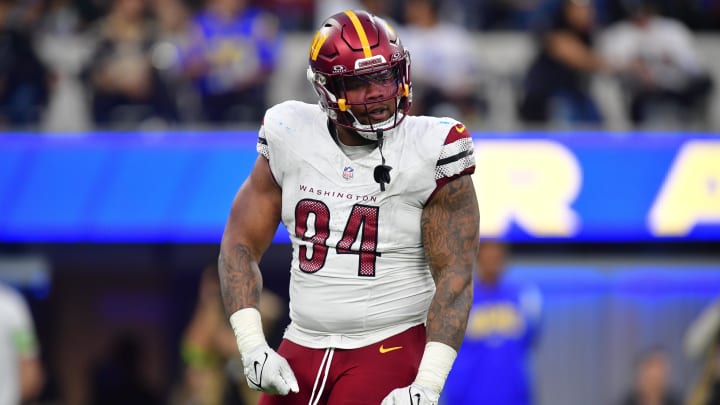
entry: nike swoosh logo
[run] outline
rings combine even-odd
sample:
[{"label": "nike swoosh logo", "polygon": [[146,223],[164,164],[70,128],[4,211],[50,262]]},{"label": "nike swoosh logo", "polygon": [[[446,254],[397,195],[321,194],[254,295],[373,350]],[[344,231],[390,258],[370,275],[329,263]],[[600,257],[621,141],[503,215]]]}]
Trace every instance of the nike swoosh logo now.
[{"label": "nike swoosh logo", "polygon": [[[268,353],[264,353],[265,357],[263,360],[262,364],[258,361],[254,361],[254,375],[255,373],[254,380],[248,377],[248,381],[249,381],[258,388],[262,390],[262,374],[266,363],[268,358]],[[260,366],[260,370],[258,373],[258,366]]]},{"label": "nike swoosh logo", "polygon": [[379,351],[382,355],[383,354],[397,350],[401,349],[404,347],[402,346],[396,346],[385,348],[383,344],[379,347]]}]

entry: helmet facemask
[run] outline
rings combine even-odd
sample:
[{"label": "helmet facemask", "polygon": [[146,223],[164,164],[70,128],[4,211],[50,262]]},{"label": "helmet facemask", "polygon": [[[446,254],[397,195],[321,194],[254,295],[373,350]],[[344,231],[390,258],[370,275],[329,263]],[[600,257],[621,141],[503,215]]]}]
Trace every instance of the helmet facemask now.
[{"label": "helmet facemask", "polygon": [[[411,103],[411,94],[408,73],[408,63],[404,59],[391,64],[384,64],[368,69],[357,70],[350,74],[346,72],[326,75],[314,73],[308,68],[308,77],[320,99],[319,104],[336,125],[354,130],[367,139],[377,140],[376,134],[378,130],[386,131],[397,127],[407,114]],[[383,122],[379,122],[364,124],[353,114],[351,107],[363,106],[367,112],[390,99],[396,99],[394,106],[395,110],[389,119]],[[392,88],[387,97],[355,102],[348,102],[347,91],[352,90],[365,86],[371,83]]]}]

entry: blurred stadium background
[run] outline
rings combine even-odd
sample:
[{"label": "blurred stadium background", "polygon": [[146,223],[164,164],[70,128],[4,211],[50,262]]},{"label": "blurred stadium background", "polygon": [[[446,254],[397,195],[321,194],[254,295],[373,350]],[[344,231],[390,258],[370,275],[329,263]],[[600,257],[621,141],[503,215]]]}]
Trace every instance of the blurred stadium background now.
[{"label": "blurred stadium background", "polygon": [[[249,39],[271,43],[267,56],[243,57],[249,48],[215,49],[215,58],[227,57],[237,62],[228,80],[238,85],[223,94],[207,69],[198,74],[193,66],[212,41],[194,46],[193,23],[209,2],[56,0],[31,2],[2,0],[0,10],[5,57],[0,58],[0,129],[0,279],[21,288],[31,305],[49,378],[38,404],[92,405],[95,368],[107,359],[115,341],[128,335],[140,342],[142,379],[168,404],[180,377],[180,339],[194,308],[202,269],[217,258],[218,244],[231,199],[252,166],[259,118],[254,110],[287,99],[316,100],[305,78],[307,51],[317,14],[358,4],[340,1],[278,0],[234,7],[257,7],[260,11],[244,23],[267,24],[258,39],[238,28],[229,41],[236,44]],[[698,110],[688,117],[670,107],[655,109],[643,123],[633,122],[625,111],[626,87],[614,75],[600,72],[588,74],[591,94],[604,117],[598,123],[574,122],[559,114],[542,123],[522,121],[516,106],[522,98],[523,78],[539,46],[534,25],[544,22],[557,6],[557,0],[499,1],[457,0],[440,3],[439,18],[465,31],[473,47],[466,54],[478,60],[473,73],[480,107],[467,111],[451,104],[446,111],[460,115],[474,133],[478,161],[475,180],[480,198],[482,236],[507,240],[512,246],[509,277],[538,284],[545,301],[542,335],[534,360],[538,405],[617,405],[632,383],[636,358],[649,348],[664,347],[672,363],[671,385],[684,395],[692,389],[703,363],[686,355],[683,342],[690,323],[720,294],[720,138],[720,1],[657,0],[658,11],[688,27],[701,62],[715,84]],[[281,229],[262,263],[267,287],[286,299],[290,248]],[[594,0],[597,34],[628,16],[626,1]],[[140,35],[142,46],[122,47],[133,12],[154,29]],[[386,1],[388,15],[402,28],[406,23],[405,0]],[[7,90],[14,83],[30,84],[12,98]],[[228,109],[215,118],[202,108],[210,105]],[[20,56],[24,45],[37,55],[27,60]],[[453,48],[454,42],[432,45]],[[148,94],[164,94],[159,102]]]}]

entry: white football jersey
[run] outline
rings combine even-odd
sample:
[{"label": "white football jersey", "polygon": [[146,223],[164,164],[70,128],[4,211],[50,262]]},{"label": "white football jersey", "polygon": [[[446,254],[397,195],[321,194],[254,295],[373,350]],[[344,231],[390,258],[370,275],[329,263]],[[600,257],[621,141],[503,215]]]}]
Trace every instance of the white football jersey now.
[{"label": "white football jersey", "polygon": [[373,176],[374,168],[382,163],[378,147],[362,158],[353,160],[344,154],[329,132],[326,115],[319,106],[290,100],[268,110],[258,139],[258,151],[268,159],[273,176],[282,190],[282,220],[288,231],[293,245],[290,286],[290,324],[284,335],[287,339],[308,347],[358,348],[379,341],[425,321],[435,287],[424,253],[421,231],[421,216],[423,208],[436,190],[451,179],[474,171],[473,142],[464,126],[453,119],[409,116],[396,128],[386,132],[382,151],[390,170],[391,180],[383,192]]}]

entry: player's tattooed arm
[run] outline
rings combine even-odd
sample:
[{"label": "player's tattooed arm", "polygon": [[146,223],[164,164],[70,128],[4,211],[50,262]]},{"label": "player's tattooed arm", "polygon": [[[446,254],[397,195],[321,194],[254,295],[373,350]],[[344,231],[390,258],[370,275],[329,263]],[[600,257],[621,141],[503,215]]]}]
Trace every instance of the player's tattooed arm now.
[{"label": "player's tattooed arm", "polygon": [[280,220],[281,206],[281,191],[271,174],[268,162],[262,155],[257,160],[249,177],[240,188],[233,201],[221,243],[218,263],[222,297],[226,313],[232,314],[240,309],[251,307],[258,308],[260,296],[263,287],[262,278],[258,264],[265,250],[269,247]]},{"label": "player's tattooed arm", "polygon": [[463,339],[472,302],[472,284],[473,270],[476,264],[479,226],[479,213],[477,199],[471,176],[465,175],[451,181],[442,187],[424,209],[421,223],[424,246],[430,269],[436,284],[436,292],[430,305],[427,322],[428,341],[442,342],[458,350]]},{"label": "player's tattooed arm", "polygon": [[244,245],[236,245],[221,249],[219,260],[219,274],[221,286],[221,292],[225,309],[229,315],[240,309],[250,307],[258,308],[260,296],[262,289],[262,279],[258,264],[258,260],[254,258],[248,247]]}]

